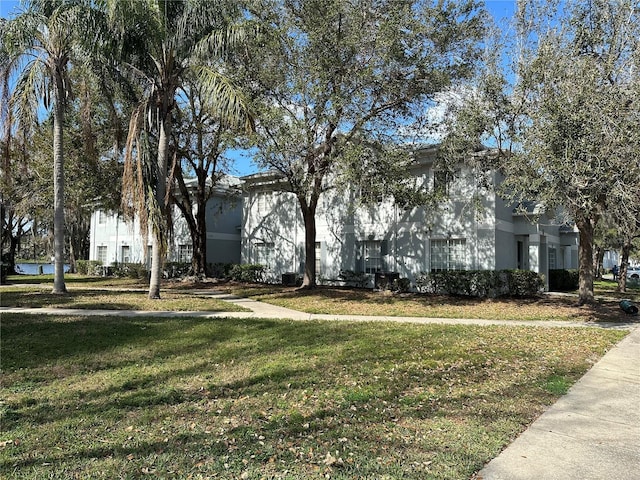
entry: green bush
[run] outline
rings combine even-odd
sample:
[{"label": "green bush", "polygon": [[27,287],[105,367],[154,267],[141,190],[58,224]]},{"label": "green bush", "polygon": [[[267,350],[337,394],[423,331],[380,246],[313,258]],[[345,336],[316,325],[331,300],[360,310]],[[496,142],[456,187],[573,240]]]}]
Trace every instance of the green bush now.
[{"label": "green bush", "polygon": [[544,282],[542,277],[536,272],[525,270],[505,270],[507,277],[508,295],[514,297],[528,297],[537,295],[544,287]]},{"label": "green bush", "polygon": [[102,275],[102,271],[100,267],[102,267],[103,263],[97,260],[76,260],[76,269],[77,273],[81,275],[94,276],[98,276]]},{"label": "green bush", "polygon": [[167,262],[163,269],[163,277],[172,279],[175,278],[182,278],[188,276],[192,271],[192,267],[190,262]]},{"label": "green bush", "polygon": [[259,264],[236,264],[231,267],[229,274],[231,280],[242,282],[257,283],[264,281],[265,267]]},{"label": "green bush", "polygon": [[406,293],[410,291],[411,289],[411,283],[409,279],[407,278],[399,278],[394,280],[391,286],[391,290],[398,293]]},{"label": "green bush", "polygon": [[552,291],[567,291],[576,290],[579,285],[579,274],[578,270],[555,269],[553,270],[549,270],[549,289]]},{"label": "green bush", "polygon": [[519,270],[485,271],[454,271],[422,272],[416,279],[416,289],[422,293],[482,297],[512,296],[517,297],[536,296],[544,286],[541,277],[535,272]]},{"label": "green bush", "polygon": [[348,286],[359,288],[366,288],[369,284],[370,278],[367,274],[359,272],[355,272],[350,270],[345,270],[340,272],[339,277]]},{"label": "green bush", "polygon": [[139,263],[114,263],[111,268],[112,275],[121,278],[127,277],[133,279],[143,279],[147,278],[148,274],[145,264]]},{"label": "green bush", "polygon": [[229,263],[222,263],[211,263],[207,264],[207,269],[208,273],[212,278],[225,279],[230,278],[230,273],[234,265],[235,264]]}]

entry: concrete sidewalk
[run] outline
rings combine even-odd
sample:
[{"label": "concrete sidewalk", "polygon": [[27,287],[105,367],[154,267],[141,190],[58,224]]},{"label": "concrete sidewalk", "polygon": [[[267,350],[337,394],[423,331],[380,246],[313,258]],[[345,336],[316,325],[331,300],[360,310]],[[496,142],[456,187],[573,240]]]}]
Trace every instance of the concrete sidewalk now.
[{"label": "concrete sidewalk", "polygon": [[566,395],[561,398],[498,456],[476,475],[478,480],[640,480],[640,329],[636,327],[626,338],[610,351],[575,384]]}]

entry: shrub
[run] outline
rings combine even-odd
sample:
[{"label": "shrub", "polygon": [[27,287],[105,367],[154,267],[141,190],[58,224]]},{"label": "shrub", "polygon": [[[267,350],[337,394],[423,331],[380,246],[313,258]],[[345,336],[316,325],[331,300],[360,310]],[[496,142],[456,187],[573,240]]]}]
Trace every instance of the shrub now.
[{"label": "shrub", "polygon": [[369,285],[370,278],[366,273],[355,272],[351,270],[345,270],[340,272],[339,277],[348,286],[359,288],[365,288]]},{"label": "shrub", "polygon": [[99,276],[103,274],[101,268],[103,264],[101,261],[95,260],[76,260],[76,270],[78,274],[90,276]]},{"label": "shrub", "polygon": [[189,275],[192,271],[191,262],[167,262],[163,269],[163,277],[171,279],[176,278],[182,278]]},{"label": "shrub", "polygon": [[411,283],[409,279],[407,278],[399,278],[394,280],[391,286],[391,290],[398,293],[406,293],[410,291],[411,289]]},{"label": "shrub", "polygon": [[553,270],[549,270],[549,289],[552,291],[569,291],[577,289],[579,285],[579,274],[578,270],[555,269]]},{"label": "shrub", "polygon": [[231,280],[243,282],[256,283],[264,281],[265,271],[265,266],[258,264],[236,264],[231,267],[229,274]]},{"label": "shrub", "polygon": [[207,266],[208,273],[211,277],[216,278],[230,278],[230,273],[234,265],[231,263],[222,263],[209,263]]},{"label": "shrub", "polygon": [[508,295],[515,297],[528,297],[537,295],[544,287],[544,282],[542,277],[538,274],[536,272],[524,270],[505,270],[507,277]]},{"label": "shrub", "polygon": [[112,268],[112,274],[117,277],[121,278],[126,277],[133,279],[147,279],[148,273],[145,264],[139,263],[114,263],[111,268]]},{"label": "shrub", "polygon": [[504,270],[502,271],[456,271],[422,272],[416,279],[416,289],[422,293],[483,297],[495,297],[503,295],[518,297],[527,296],[534,296],[539,293],[543,286],[542,278],[535,272],[518,270]]}]

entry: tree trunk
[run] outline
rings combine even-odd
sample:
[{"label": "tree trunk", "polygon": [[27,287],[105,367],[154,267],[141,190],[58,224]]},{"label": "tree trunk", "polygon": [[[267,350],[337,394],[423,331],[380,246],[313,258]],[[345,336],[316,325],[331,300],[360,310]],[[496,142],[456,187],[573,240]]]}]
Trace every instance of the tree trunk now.
[{"label": "tree trunk", "polygon": [[309,289],[315,288],[317,286],[316,277],[316,248],[315,250],[316,231],[315,206],[310,206],[300,199],[301,208],[303,216],[305,228],[305,262],[302,288]]},{"label": "tree trunk", "polygon": [[195,217],[195,231],[192,232],[193,248],[192,266],[194,275],[199,276],[207,276],[207,243],[206,218],[206,199],[204,202],[197,205],[197,209]]},{"label": "tree trunk", "polygon": [[586,303],[592,303],[594,300],[594,293],[593,289],[594,283],[593,243],[595,221],[590,218],[582,218],[576,221],[579,232],[579,297],[578,302],[581,306]]},{"label": "tree trunk", "polygon": [[166,254],[166,237],[165,233],[166,213],[166,200],[165,202],[167,183],[169,141],[171,133],[171,120],[170,113],[167,113],[162,122],[160,122],[158,146],[156,172],[155,198],[157,211],[151,214],[156,216],[157,223],[152,226],[152,250],[150,280],[148,295],[150,299],[160,299],[160,291],[163,266]]},{"label": "tree trunk", "polygon": [[56,89],[54,101],[53,149],[54,163],[54,232],[54,282],[52,294],[63,294],[67,292],[64,279],[64,240],[65,236],[64,197],[64,160],[63,137],[64,111],[63,99],[64,97],[64,88],[62,84],[62,79],[57,75],[55,79]]},{"label": "tree trunk", "polygon": [[596,245],[593,250],[594,258],[593,256],[594,268],[594,274],[595,278],[600,279],[602,278],[603,270],[602,266],[603,264],[603,260],[605,251],[600,245]]},{"label": "tree trunk", "polygon": [[629,264],[629,258],[632,247],[631,242],[625,242],[622,248],[621,255],[620,266],[617,291],[623,293],[621,292],[626,292],[627,274],[627,268]]}]

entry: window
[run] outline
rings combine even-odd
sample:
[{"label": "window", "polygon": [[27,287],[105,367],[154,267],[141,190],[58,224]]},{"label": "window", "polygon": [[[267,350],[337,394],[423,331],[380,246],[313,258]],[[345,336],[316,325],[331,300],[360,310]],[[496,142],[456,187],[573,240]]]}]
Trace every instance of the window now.
[{"label": "window", "polygon": [[106,215],[104,211],[100,210],[98,212],[98,223],[101,224],[105,224],[106,222]]},{"label": "window", "polygon": [[266,193],[257,193],[256,198],[256,204],[258,213],[265,213],[267,210],[267,197]]},{"label": "window", "polygon": [[121,262],[125,263],[129,263],[131,262],[130,255],[130,246],[125,245],[121,247]]},{"label": "window", "polygon": [[434,191],[439,194],[446,195],[449,193],[449,187],[453,177],[452,173],[448,171],[444,170],[435,170],[433,176],[434,184],[433,182]]},{"label": "window", "polygon": [[256,254],[255,259],[255,263],[267,267],[271,266],[271,261],[273,254],[275,244],[272,242],[263,242],[255,244],[255,250]]},{"label": "window", "polygon": [[315,242],[315,268],[316,276],[320,276],[321,272],[321,242]]},{"label": "window", "polygon": [[430,243],[431,272],[450,270],[464,270],[466,266],[466,239],[432,239]]},{"label": "window", "polygon": [[557,268],[557,253],[555,248],[552,247],[548,249],[548,268],[553,270]]},{"label": "window", "polygon": [[104,264],[106,264],[107,260],[107,246],[98,246],[97,249],[97,257],[96,259]]},{"label": "window", "polygon": [[380,241],[364,241],[363,246],[364,272],[367,273],[374,273],[382,271],[382,245]]},{"label": "window", "polygon": [[181,263],[191,263],[193,256],[193,248],[192,244],[182,244],[178,246],[178,256],[177,261]]}]

